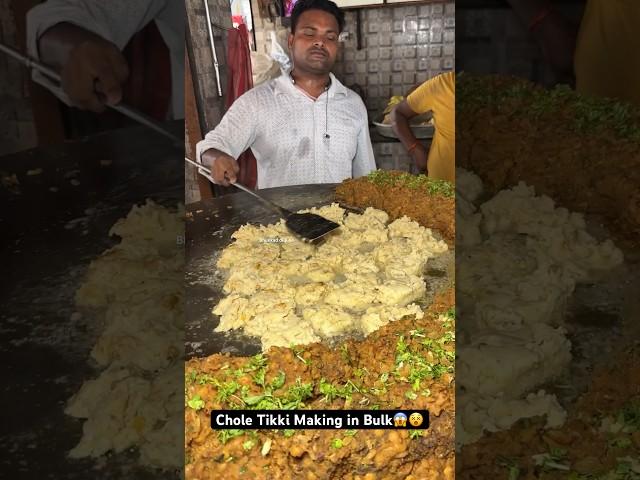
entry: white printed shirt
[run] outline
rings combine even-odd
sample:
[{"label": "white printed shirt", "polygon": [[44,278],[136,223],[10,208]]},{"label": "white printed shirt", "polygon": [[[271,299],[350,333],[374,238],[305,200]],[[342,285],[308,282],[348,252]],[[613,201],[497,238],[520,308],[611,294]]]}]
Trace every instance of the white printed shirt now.
[{"label": "white printed shirt", "polygon": [[258,189],[292,185],[330,183],[338,183],[345,179],[366,175],[376,168],[368,127],[368,118],[365,105],[357,94],[343,85],[331,74],[331,86],[315,100],[295,86],[289,74],[285,74],[259,85],[245,93],[234,102],[215,129],[209,132],[202,141],[197,144],[197,159],[201,158],[201,154],[212,147],[236,158],[250,147],[257,161]]}]

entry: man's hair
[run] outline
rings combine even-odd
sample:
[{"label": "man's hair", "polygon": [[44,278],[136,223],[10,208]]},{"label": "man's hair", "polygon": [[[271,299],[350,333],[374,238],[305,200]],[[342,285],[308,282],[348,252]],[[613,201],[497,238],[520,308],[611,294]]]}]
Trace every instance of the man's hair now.
[{"label": "man's hair", "polygon": [[338,6],[332,0],[298,0],[293,9],[291,15],[291,32],[295,33],[296,28],[300,15],[306,11],[313,10],[322,10],[334,16],[338,24],[339,33],[343,31],[345,22],[344,17],[344,12],[338,8]]}]

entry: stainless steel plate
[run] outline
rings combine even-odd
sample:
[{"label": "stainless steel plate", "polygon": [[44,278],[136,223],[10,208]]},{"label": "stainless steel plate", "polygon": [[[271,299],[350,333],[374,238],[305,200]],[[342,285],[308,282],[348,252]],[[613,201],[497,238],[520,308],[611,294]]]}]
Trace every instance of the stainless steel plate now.
[{"label": "stainless steel plate", "polygon": [[[431,112],[427,113],[413,118],[411,128],[417,139],[431,139],[435,133],[435,129],[432,124],[426,125],[419,125],[432,118]],[[380,118],[373,122],[373,123],[378,133],[383,136],[390,138],[399,139],[390,125],[383,123],[383,118]]]}]

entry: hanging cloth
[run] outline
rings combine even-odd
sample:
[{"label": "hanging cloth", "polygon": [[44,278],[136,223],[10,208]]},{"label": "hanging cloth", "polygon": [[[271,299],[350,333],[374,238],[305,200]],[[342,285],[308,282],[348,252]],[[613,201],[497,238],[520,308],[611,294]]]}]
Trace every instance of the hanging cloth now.
[{"label": "hanging cloth", "polygon": [[169,111],[171,96],[171,72],[170,53],[154,21],[150,21],[141,31],[136,34],[125,48],[123,53],[130,67],[130,74],[123,91],[123,101],[135,108],[160,121],[166,121]]},{"label": "hanging cloth", "polygon": [[[241,23],[238,27],[229,31],[227,45],[228,77],[226,107],[228,109],[238,97],[253,87],[252,73],[250,51],[247,28],[245,24]],[[257,169],[256,160],[251,150],[252,149],[248,149],[239,156],[237,160],[240,168],[238,179],[239,182],[248,187],[254,189],[257,183]]]}]

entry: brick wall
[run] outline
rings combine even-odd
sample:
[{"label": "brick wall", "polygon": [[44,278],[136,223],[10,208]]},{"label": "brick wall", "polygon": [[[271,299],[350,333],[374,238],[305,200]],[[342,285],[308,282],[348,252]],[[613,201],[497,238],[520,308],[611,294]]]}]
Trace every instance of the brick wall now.
[{"label": "brick wall", "polygon": [[[31,111],[31,107],[25,80],[25,70],[15,61],[0,52],[0,155],[4,155],[33,147],[37,144],[37,140]],[[16,30],[9,0],[0,0],[0,41],[15,48],[16,44]]]}]

